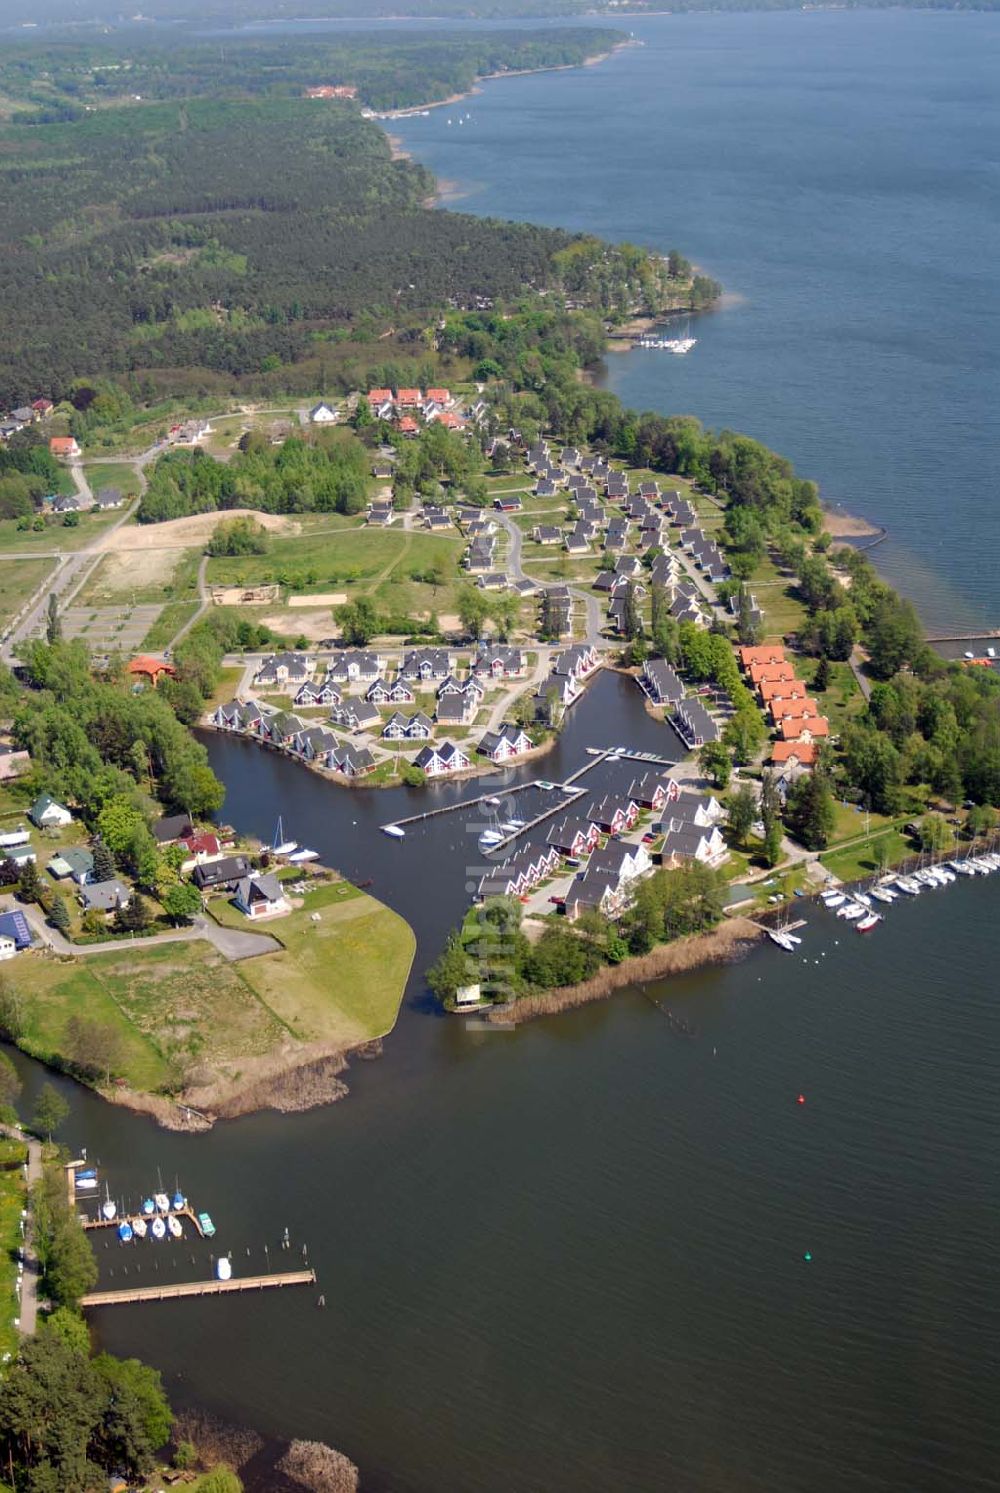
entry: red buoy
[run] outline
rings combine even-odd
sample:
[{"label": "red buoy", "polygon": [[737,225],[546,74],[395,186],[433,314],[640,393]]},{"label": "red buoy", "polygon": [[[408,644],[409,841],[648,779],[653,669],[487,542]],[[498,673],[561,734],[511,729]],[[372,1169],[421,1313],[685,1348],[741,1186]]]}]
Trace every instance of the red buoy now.
[{"label": "red buoy", "polygon": [[800,1093],[797,1097],[797,1103],[800,1105],[804,1105],[806,1101],[804,1095]]}]

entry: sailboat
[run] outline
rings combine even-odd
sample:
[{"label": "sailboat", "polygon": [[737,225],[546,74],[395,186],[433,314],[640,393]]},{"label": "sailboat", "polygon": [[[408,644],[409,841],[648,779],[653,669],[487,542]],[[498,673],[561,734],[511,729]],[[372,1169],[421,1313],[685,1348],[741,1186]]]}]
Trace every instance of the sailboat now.
[{"label": "sailboat", "polygon": [[147,1223],[145,1217],[139,1215],[132,1219],[132,1227],[135,1237],[142,1239],[146,1237],[147,1231]]},{"label": "sailboat", "polygon": [[478,838],[478,848],[485,853],[495,848],[506,838],[499,819],[499,799],[484,800],[486,804],[490,809],[490,825],[481,832]]},{"label": "sailboat", "polygon": [[286,841],[284,837],[283,820],[279,815],[271,850],[274,856],[288,856],[298,848],[297,842],[290,840]]},{"label": "sailboat", "polygon": [[167,1230],[163,1217],[158,1215],[153,1218],[150,1226],[150,1230],[154,1239],[161,1240],[165,1238]]},{"label": "sailboat", "polygon": [[125,1243],[131,1242],[133,1238],[133,1230],[132,1226],[127,1219],[123,1219],[118,1226],[117,1232],[120,1242]]},{"label": "sailboat", "polygon": [[171,1214],[167,1220],[168,1229],[172,1238],[179,1239],[183,1239],[183,1230],[179,1219],[175,1216]]},{"label": "sailboat", "polygon": [[104,1219],[110,1222],[114,1220],[117,1212],[117,1208],[115,1203],[110,1198],[109,1188],[106,1183],[106,1198],[101,1207],[101,1212]]}]

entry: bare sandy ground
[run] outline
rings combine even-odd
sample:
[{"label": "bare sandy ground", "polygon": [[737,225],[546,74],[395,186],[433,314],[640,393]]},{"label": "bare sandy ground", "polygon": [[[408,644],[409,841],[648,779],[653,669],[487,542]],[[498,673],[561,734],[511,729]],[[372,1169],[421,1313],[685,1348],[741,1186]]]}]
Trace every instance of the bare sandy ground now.
[{"label": "bare sandy ground", "polygon": [[200,547],[207,543],[219,523],[237,517],[250,517],[272,532],[286,535],[300,532],[300,525],[296,520],[253,510],[232,509],[221,512],[202,514],[155,524],[139,525],[127,524],[107,535],[101,548],[110,551],[137,551],[163,549]]},{"label": "bare sandy ground", "polygon": [[260,619],[264,624],[279,633],[294,632],[301,635],[311,642],[317,642],[325,638],[339,636],[339,628],[334,620],[332,611],[328,608],[311,611],[304,610],[296,611],[293,618],[287,611],[267,613]]},{"label": "bare sandy ground", "polygon": [[182,550],[161,548],[135,551],[111,552],[105,556],[86,594],[91,598],[105,594],[125,595],[147,588],[169,584],[182,557]]},{"label": "bare sandy ground", "polygon": [[288,595],[287,604],[290,608],[307,608],[330,607],[346,603],[348,599],[347,593],[323,593],[312,595]]},{"label": "bare sandy ground", "polygon": [[882,532],[880,528],[864,519],[837,509],[823,508],[823,521],[825,529],[835,538],[849,538],[872,537]]}]

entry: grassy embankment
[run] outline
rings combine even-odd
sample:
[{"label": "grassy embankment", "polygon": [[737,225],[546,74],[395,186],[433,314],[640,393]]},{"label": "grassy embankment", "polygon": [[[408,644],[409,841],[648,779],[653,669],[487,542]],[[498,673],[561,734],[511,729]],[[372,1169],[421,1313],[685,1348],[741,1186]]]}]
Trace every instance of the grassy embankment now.
[{"label": "grassy embankment", "polygon": [[22,1243],[21,1214],[26,1205],[27,1195],[23,1166],[27,1156],[27,1148],[23,1143],[0,1136],[0,1359],[14,1352],[18,1341],[18,1331],[13,1321],[19,1314],[19,1300],[16,1289],[18,1251]]},{"label": "grassy embankment", "polygon": [[[283,943],[282,951],[230,964],[209,943],[199,940],[154,945],[122,944],[87,958],[62,959],[39,952],[24,953],[18,961],[14,983],[27,998],[27,1024],[19,1045],[35,1056],[58,1065],[67,1024],[74,1014],[101,1023],[114,1033],[118,1054],[116,1068],[130,1088],[145,1092],[216,1083],[239,1084],[259,1061],[287,1058],[289,1067],[308,1058],[311,1047],[345,1048],[384,1034],[393,1027],[413,955],[414,939],[408,925],[393,912],[346,883],[332,883],[309,892],[292,914],[260,927]],[[234,909],[218,901],[211,908],[219,922],[247,931],[252,925]]]}]

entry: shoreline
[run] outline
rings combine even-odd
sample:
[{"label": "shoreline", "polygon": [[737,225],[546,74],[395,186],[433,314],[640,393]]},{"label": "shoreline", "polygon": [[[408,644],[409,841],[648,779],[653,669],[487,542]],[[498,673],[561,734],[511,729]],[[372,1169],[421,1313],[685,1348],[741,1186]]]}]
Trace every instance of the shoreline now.
[{"label": "shoreline", "polygon": [[422,116],[426,112],[459,103],[480,93],[482,83],[508,78],[530,76],[595,66],[608,60],[619,51],[643,44],[635,39],[625,39],[600,52],[584,58],[579,62],[547,65],[533,68],[505,69],[476,76],[468,89],[451,95],[445,98],[407,106],[392,110],[372,112],[371,117],[378,122]]},{"label": "shoreline", "polygon": [[551,1016],[608,998],[625,987],[643,985],[668,976],[741,960],[766,937],[763,929],[746,917],[740,915],[726,919],[710,932],[692,935],[660,945],[644,955],[628,958],[616,965],[606,965],[589,979],[574,986],[556,988],[539,995],[523,997],[509,1006],[495,1007],[488,1012],[479,1007],[474,1013],[493,1025],[514,1026],[545,1016]]}]

